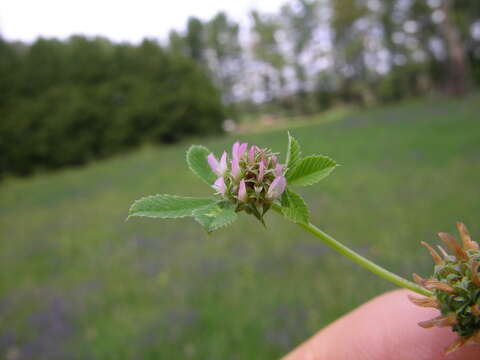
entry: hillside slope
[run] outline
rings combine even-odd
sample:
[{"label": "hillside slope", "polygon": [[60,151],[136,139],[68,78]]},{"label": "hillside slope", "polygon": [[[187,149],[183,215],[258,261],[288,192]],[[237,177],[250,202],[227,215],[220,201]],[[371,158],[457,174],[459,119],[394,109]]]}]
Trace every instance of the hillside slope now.
[{"label": "hillside slope", "polygon": [[[124,222],[131,201],[144,195],[156,193],[173,193],[187,195],[207,195],[212,191],[188,172],[184,159],[189,143],[157,149],[147,148],[135,153],[82,168],[26,179],[11,180],[0,187],[0,357],[13,353],[21,358],[52,359],[269,359],[281,355],[332,320],[373,296],[393,287],[346,260],[274,214],[267,216],[268,230],[264,230],[255,220],[244,216],[232,227],[207,236],[192,220],[162,221],[135,219]],[[366,256],[407,277],[414,271],[426,275],[431,267],[430,259],[419,241],[436,242],[435,232],[454,231],[455,220],[465,220],[475,238],[480,240],[480,194],[480,123],[478,116],[480,97],[476,95],[464,100],[434,99],[358,112],[336,122],[295,128],[292,133],[300,140],[305,154],[318,153],[329,155],[343,165],[330,177],[318,185],[302,191],[312,210],[312,221]],[[245,136],[239,139],[284,152],[286,147],[285,130]],[[229,146],[235,138],[207,139],[206,145],[217,152]]]}]

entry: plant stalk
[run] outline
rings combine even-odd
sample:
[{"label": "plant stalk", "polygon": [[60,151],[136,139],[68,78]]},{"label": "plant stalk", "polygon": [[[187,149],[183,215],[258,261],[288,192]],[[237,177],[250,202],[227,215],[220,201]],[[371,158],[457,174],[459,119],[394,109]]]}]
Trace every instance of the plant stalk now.
[{"label": "plant stalk", "polygon": [[[296,223],[301,227],[314,236],[322,241],[341,254],[349,258],[370,271],[388,281],[400,287],[405,288],[425,296],[432,296],[431,292],[408,280],[383,268],[362,256],[336,240],[331,236],[321,230],[311,223]],[[272,208],[283,216],[280,205],[273,204]]]}]

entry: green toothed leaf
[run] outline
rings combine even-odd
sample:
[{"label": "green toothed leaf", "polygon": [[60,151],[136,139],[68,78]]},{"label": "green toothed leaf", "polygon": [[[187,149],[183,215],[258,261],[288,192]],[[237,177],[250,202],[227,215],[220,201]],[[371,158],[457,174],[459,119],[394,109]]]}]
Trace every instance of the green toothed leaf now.
[{"label": "green toothed leaf", "polygon": [[309,156],[302,159],[292,171],[287,173],[287,181],[289,185],[302,186],[306,186],[314,184],[326,177],[334,170],[337,165],[335,161],[326,156],[313,155],[315,156]]},{"label": "green toothed leaf", "polygon": [[222,227],[229,225],[235,221],[237,217],[235,210],[235,205],[229,202],[224,201],[220,201],[216,203],[205,208],[200,209],[194,212],[195,219],[202,225],[207,232],[211,232]]},{"label": "green toothed leaf", "polygon": [[216,176],[209,166],[207,156],[212,152],[205,147],[198,145],[192,145],[187,152],[186,159],[189,167],[191,171],[206,183],[211,186],[216,180]]},{"label": "green toothed leaf", "polygon": [[301,156],[301,151],[300,146],[297,140],[289,133],[288,134],[288,142],[287,155],[285,165],[288,170],[287,170],[286,174],[288,177],[288,174],[292,172],[292,171],[300,160]]},{"label": "green toothed leaf", "polygon": [[210,198],[181,197],[174,195],[153,195],[136,200],[130,208],[129,213],[129,217],[134,216],[140,216],[156,218],[177,218],[189,216],[193,216],[193,212],[209,206],[216,203],[218,200]]},{"label": "green toothed leaf", "polygon": [[305,203],[303,198],[298,194],[289,189],[287,189],[283,194],[281,198],[282,211],[283,215],[292,221],[296,223],[305,223],[305,224],[309,222],[309,211]]}]

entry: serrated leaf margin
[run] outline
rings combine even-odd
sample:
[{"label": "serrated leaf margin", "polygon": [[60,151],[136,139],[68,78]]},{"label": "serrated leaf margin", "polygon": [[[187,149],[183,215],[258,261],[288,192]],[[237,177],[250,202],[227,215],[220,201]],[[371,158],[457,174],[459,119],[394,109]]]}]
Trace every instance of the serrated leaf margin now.
[{"label": "serrated leaf margin", "polygon": [[[129,209],[127,220],[131,217],[136,216],[141,217],[160,218],[164,219],[169,218],[173,218],[171,219],[193,216],[193,212],[202,208],[207,207],[217,202],[219,200],[212,198],[207,198],[185,197],[175,195],[165,194],[157,194],[143,197],[139,199],[135,200]],[[194,200],[194,201],[201,200],[204,205],[199,205],[195,207],[189,208],[185,208],[185,213],[165,215],[153,215],[148,213],[154,211],[138,211],[137,213],[133,213],[135,207],[146,200],[155,198],[159,198],[159,197],[171,199]],[[181,209],[177,210],[180,211]]]},{"label": "serrated leaf margin", "polygon": [[[311,155],[302,159],[297,165],[292,172],[287,174],[287,181],[289,185],[296,186],[307,186],[312,185],[327,177],[338,165],[336,161],[327,156],[321,155]],[[315,160],[325,161],[327,165],[315,170],[315,168],[311,168],[315,165],[313,162]]]},{"label": "serrated leaf margin", "polygon": [[288,132],[288,142],[286,158],[285,165],[287,169],[286,175],[288,176],[289,173],[293,171],[293,170],[301,159],[301,150],[300,145],[296,139]]},{"label": "serrated leaf margin", "polygon": [[290,189],[287,189],[282,196],[281,201],[281,208],[282,214],[290,220],[295,223],[299,223],[308,224],[309,220],[309,210],[302,196],[296,193]]}]

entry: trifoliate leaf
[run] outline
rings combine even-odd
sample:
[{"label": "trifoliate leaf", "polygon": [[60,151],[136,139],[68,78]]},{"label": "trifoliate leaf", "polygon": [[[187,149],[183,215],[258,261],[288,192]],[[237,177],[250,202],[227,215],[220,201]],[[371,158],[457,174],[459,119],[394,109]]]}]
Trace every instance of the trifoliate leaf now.
[{"label": "trifoliate leaf", "polygon": [[298,194],[289,189],[287,189],[283,194],[281,199],[282,211],[283,215],[292,221],[296,223],[309,223],[309,211],[302,197]]},{"label": "trifoliate leaf", "polygon": [[317,156],[310,156],[303,158],[292,171],[287,173],[287,181],[289,185],[306,186],[314,184],[326,177],[334,170],[337,165],[335,161],[328,157],[316,155]]},{"label": "trifoliate leaf", "polygon": [[202,225],[207,232],[211,232],[222,227],[229,225],[235,221],[237,217],[234,204],[224,201],[220,201],[215,204],[209,206],[205,208],[200,209],[194,212],[195,219]]},{"label": "trifoliate leaf", "polygon": [[207,156],[211,153],[206,147],[198,145],[192,145],[187,152],[186,159],[189,167],[191,171],[206,183],[211,186],[216,180],[216,176],[211,169],[209,165],[207,160]]},{"label": "trifoliate leaf", "polygon": [[157,218],[177,218],[189,216],[193,216],[194,211],[204,208],[216,203],[218,200],[210,198],[181,197],[174,195],[153,195],[136,200],[131,207],[129,211],[129,216],[141,216]]},{"label": "trifoliate leaf", "polygon": [[287,171],[286,175],[288,176],[288,174],[292,172],[292,171],[300,160],[301,154],[300,146],[297,140],[289,133],[288,134],[288,142],[287,155],[285,165],[288,170]]}]

